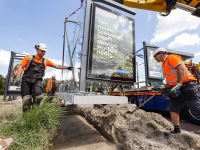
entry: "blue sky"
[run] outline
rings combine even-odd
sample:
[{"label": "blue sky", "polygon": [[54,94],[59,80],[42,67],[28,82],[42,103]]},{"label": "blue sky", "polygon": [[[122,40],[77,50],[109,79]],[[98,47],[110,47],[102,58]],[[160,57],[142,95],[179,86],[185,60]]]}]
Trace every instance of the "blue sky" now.
[{"label": "blue sky", "polygon": [[[37,54],[33,46],[40,43],[46,43],[48,51],[44,57],[53,61],[54,63],[61,64],[62,57],[63,43],[64,19],[81,5],[80,0],[63,0],[55,1],[51,0],[33,1],[22,0],[18,1],[12,0],[1,0],[0,3],[0,75],[6,76],[8,69],[10,54],[11,50],[17,53],[27,53],[32,55]],[[194,63],[200,63],[200,26],[200,18],[194,17],[190,13],[179,10],[173,10],[169,16],[165,17],[159,16],[158,12],[155,12],[144,10],[135,9],[137,13],[135,16],[130,15],[128,16],[135,19],[136,50],[142,48],[143,41],[158,46],[171,49],[195,54]],[[54,74],[57,74],[57,79],[60,79],[60,70],[56,70],[48,67],[46,71],[45,77],[50,77]],[[82,9],[68,19],[77,21],[83,17],[84,9]],[[69,35],[72,35],[75,26],[67,26]],[[65,56],[65,64],[69,64],[69,58],[67,54]],[[140,78],[144,78],[142,74]],[[71,42],[74,39],[70,39]]]}]

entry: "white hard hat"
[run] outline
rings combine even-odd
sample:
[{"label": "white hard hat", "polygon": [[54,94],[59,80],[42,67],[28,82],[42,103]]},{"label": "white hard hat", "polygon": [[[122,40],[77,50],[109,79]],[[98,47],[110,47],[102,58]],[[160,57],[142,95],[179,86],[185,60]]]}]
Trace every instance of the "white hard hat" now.
[{"label": "white hard hat", "polygon": [[154,56],[159,52],[167,52],[167,50],[163,48],[159,47],[161,48],[157,48],[157,49],[153,51],[153,56]]},{"label": "white hard hat", "polygon": [[43,43],[38,44],[40,45],[35,45],[35,48],[40,50],[47,51],[47,46]]},{"label": "white hard hat", "polygon": [[51,76],[56,78],[56,74],[54,74]]}]

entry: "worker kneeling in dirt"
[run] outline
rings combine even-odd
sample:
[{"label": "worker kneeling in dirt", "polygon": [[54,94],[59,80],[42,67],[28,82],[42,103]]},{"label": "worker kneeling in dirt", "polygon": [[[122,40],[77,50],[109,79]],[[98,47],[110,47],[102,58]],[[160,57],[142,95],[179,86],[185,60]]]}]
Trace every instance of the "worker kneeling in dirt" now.
[{"label": "worker kneeling in dirt", "polygon": [[198,89],[197,79],[192,75],[186,67],[181,58],[179,55],[167,55],[167,50],[163,48],[159,48],[155,50],[154,50],[153,54],[155,59],[159,62],[163,62],[162,66],[163,68],[163,73],[167,81],[167,83],[164,87],[160,87],[161,90],[170,86],[172,86],[171,90],[170,91],[171,94],[176,94],[180,88],[181,92],[177,97],[171,97],[170,100],[169,105],[169,109],[171,117],[174,127],[174,131],[164,133],[165,136],[170,136],[168,135],[174,134],[181,133],[180,126],[179,112],[180,114],[182,108],[186,105],[192,113],[193,114],[194,114],[198,117],[200,117],[200,93]]},{"label": "worker kneeling in dirt", "polygon": [[[43,43],[38,44],[40,45],[35,45],[35,48],[37,52],[37,54],[32,56],[31,55],[27,55],[22,61],[19,67],[18,68],[15,83],[16,86],[19,86],[20,84],[21,83],[21,93],[23,100],[23,111],[25,112],[29,109],[30,109],[33,104],[36,104],[38,107],[43,97],[44,97],[42,93],[43,89],[43,83],[42,83],[44,75],[45,75],[45,69],[47,66],[52,67],[59,69],[66,69],[70,70],[73,68],[71,67],[63,66],[52,63],[50,60],[43,58],[47,50],[47,48],[45,44]],[[21,78],[20,77],[23,71],[24,70],[25,70],[23,75],[22,78],[22,84],[21,82]],[[33,97],[33,102],[31,97],[31,96]]]},{"label": "worker kneeling in dirt", "polygon": [[50,102],[51,103],[53,99],[53,96],[55,96],[56,88],[56,84],[60,84],[64,82],[56,82],[55,77],[56,79],[56,75],[55,74],[51,77],[53,78],[48,79],[46,87],[46,92],[48,95],[49,96],[50,96],[48,100],[48,102]]}]

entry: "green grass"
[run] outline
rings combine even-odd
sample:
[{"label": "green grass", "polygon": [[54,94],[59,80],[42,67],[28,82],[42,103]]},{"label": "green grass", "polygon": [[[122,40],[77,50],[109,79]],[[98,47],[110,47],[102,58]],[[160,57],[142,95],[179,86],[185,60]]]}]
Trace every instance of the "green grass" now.
[{"label": "green grass", "polygon": [[157,130],[157,126],[155,125],[151,122],[149,122],[148,124],[147,122],[147,127],[154,128],[152,129]]},{"label": "green grass", "polygon": [[59,104],[55,103],[49,103],[45,100],[49,97],[45,97],[42,102],[39,108],[35,106],[28,112],[23,114],[19,112],[14,115],[13,114],[11,118],[7,117],[9,118],[7,122],[0,125],[0,138],[4,139],[9,137],[13,138],[13,141],[9,147],[9,150],[19,150],[28,149],[35,150],[46,149],[50,146],[52,145],[52,140],[57,130],[60,126],[59,118],[63,116],[64,116],[64,112]]},{"label": "green grass", "polygon": [[125,106],[121,106],[123,107],[119,107],[123,109],[124,108],[128,109],[127,108],[129,107]]},{"label": "green grass", "polygon": [[151,139],[152,137],[147,135],[146,137],[147,139]]}]

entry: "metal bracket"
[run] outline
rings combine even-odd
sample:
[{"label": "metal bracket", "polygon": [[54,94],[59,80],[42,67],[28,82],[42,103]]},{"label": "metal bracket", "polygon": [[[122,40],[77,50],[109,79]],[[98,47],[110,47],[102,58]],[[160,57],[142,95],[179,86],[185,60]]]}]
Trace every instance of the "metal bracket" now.
[{"label": "metal bracket", "polygon": [[121,10],[130,14],[135,15],[136,15],[136,11],[133,9],[124,5],[122,5],[122,1],[124,0],[118,0],[117,2],[113,0],[93,0],[91,1],[100,2],[106,4],[113,7]]}]

